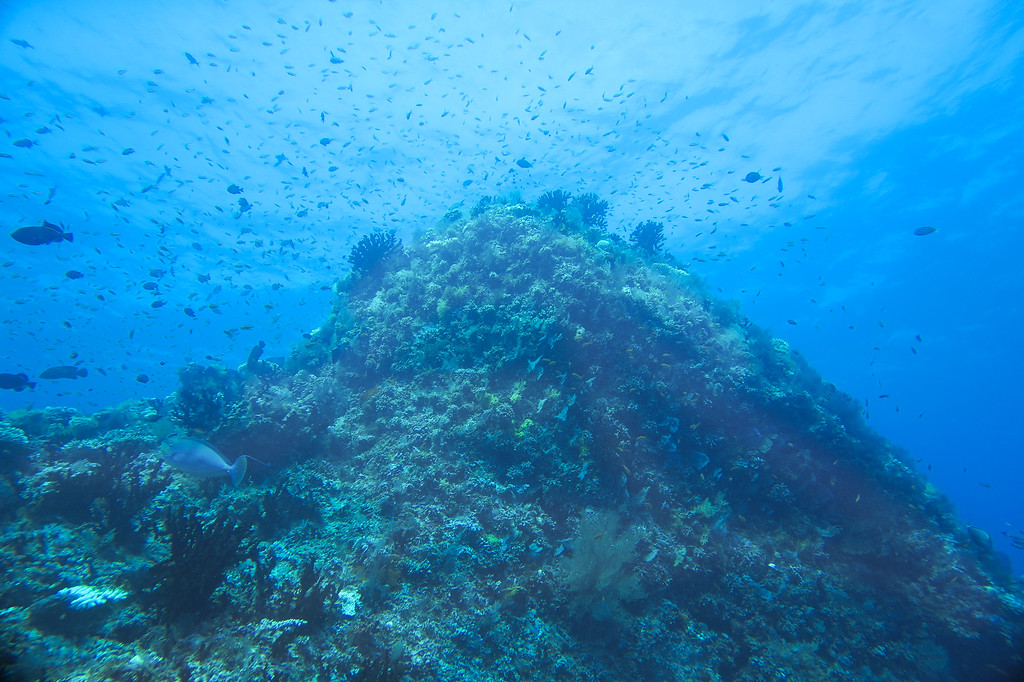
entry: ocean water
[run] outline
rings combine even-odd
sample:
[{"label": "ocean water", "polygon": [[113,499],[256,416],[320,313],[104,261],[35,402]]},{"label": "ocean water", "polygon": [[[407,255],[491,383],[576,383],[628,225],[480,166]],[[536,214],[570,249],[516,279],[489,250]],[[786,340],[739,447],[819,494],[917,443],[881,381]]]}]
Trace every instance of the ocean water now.
[{"label": "ocean water", "polygon": [[[928,2],[618,3],[68,2],[0,4],[0,178],[4,464],[2,616],[6,672],[28,678],[212,679],[229,671],[307,679],[766,679],[1011,679],[1023,625],[1024,516],[1020,421],[1024,133],[1024,13],[1014,2]],[[201,450],[178,471],[159,454],[185,437],[210,441],[227,461]],[[220,473],[243,453],[255,458],[239,488]],[[393,232],[401,247],[374,251],[366,238]],[[665,239],[650,248],[636,228],[649,220]],[[155,626],[205,645],[186,652]],[[897,617],[916,602],[924,630]],[[809,616],[817,588],[835,599]],[[879,586],[891,574],[908,587]]]}]

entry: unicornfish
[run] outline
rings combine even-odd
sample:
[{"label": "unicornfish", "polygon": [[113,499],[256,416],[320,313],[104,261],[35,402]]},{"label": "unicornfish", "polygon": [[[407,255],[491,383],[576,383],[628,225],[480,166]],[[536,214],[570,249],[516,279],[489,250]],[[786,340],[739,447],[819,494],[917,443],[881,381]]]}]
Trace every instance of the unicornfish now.
[{"label": "unicornfish", "polygon": [[259,461],[246,455],[239,456],[233,464],[229,464],[227,458],[210,444],[200,440],[189,438],[183,438],[170,444],[169,451],[165,451],[164,459],[167,463],[184,472],[198,477],[207,478],[225,475],[229,477],[234,487],[239,487],[246,473],[248,460]]}]

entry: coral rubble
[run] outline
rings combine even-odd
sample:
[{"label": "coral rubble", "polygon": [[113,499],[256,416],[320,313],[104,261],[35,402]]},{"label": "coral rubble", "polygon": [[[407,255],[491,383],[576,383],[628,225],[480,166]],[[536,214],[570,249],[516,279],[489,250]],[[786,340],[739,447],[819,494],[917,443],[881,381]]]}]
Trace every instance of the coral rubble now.
[{"label": "coral rubble", "polygon": [[[557,191],[534,204],[488,198],[467,215],[455,210],[400,251],[392,233],[358,245],[327,322],[295,350],[286,369],[237,371],[191,366],[181,372],[182,387],[170,400],[123,406],[89,416],[66,410],[11,413],[0,423],[0,561],[4,670],[14,677],[53,679],[89,674],[99,679],[363,679],[956,680],[1011,679],[1024,649],[1024,603],[1020,584],[897,449],[866,427],[855,404],[807,367],[799,355],[708,294],[672,257],[662,252],[662,225],[642,222],[629,242],[607,231],[606,201]],[[225,453],[251,455],[269,464],[238,490],[170,472],[158,464],[157,446],[172,431],[207,438]]]}]

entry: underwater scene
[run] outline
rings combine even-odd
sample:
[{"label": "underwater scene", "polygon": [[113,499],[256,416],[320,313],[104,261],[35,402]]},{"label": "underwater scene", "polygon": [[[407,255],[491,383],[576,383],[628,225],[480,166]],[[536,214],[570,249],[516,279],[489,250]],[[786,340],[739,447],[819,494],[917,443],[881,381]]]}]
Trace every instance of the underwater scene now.
[{"label": "underwater scene", "polygon": [[755,3],[261,0],[26,0],[0,4],[0,306],[0,680],[166,681],[291,680],[1011,681],[1024,679],[1024,455],[1021,445],[1024,209],[1024,6],[999,0],[784,0]]}]

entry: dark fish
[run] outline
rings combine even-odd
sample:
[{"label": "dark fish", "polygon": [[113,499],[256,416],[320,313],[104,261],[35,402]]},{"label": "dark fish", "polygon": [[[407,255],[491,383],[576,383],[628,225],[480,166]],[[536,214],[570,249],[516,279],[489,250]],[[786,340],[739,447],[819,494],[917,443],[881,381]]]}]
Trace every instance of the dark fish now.
[{"label": "dark fish", "polygon": [[10,42],[20,47],[27,49],[36,49],[31,44],[26,41],[22,39],[10,39]]},{"label": "dark fish", "polygon": [[232,184],[227,187],[227,192],[234,194],[239,194],[243,192],[242,188],[235,184]]},{"label": "dark fish", "polygon": [[13,142],[14,146],[24,148],[30,148],[39,144],[35,142],[26,138],[22,138],[17,140]]},{"label": "dark fish", "polygon": [[68,279],[81,279],[84,275],[80,271],[74,270],[68,270],[65,274]]},{"label": "dark fish", "polygon": [[781,176],[780,176],[778,180],[778,192],[781,193],[783,192],[783,182]]},{"label": "dark fish", "polygon": [[749,183],[753,183],[757,182],[762,179],[763,176],[758,172],[750,172],[742,179]]},{"label": "dark fish", "polygon": [[79,377],[86,377],[88,373],[85,368],[74,366],[56,366],[47,369],[40,373],[40,378],[47,379],[76,379]]},{"label": "dark fish", "polygon": [[137,375],[136,380],[140,383],[144,383],[142,384],[148,383],[149,379],[148,375],[142,374],[138,374],[140,375]]},{"label": "dark fish", "polygon": [[193,65],[199,66],[200,65],[198,61],[188,52],[184,53],[190,64]]},{"label": "dark fish", "polygon": [[190,308],[184,308],[183,312],[188,316],[191,318],[195,318],[196,314],[194,310]]},{"label": "dark fish", "polygon": [[533,164],[528,161],[524,157],[516,161],[517,165],[522,168],[531,168]]},{"label": "dark fish", "polygon": [[263,353],[263,350],[266,344],[262,340],[252,348],[249,354],[246,365],[248,370],[252,372],[257,369],[259,359]]},{"label": "dark fish", "polygon": [[4,373],[0,373],[0,389],[7,389],[19,392],[23,390],[27,387],[31,389],[35,388],[36,383],[28,381],[28,376],[23,373],[16,374]]},{"label": "dark fish", "polygon": [[11,233],[11,237],[17,241],[24,244],[36,246],[63,241],[73,241],[73,233],[64,232],[62,227],[48,222],[44,220],[41,226],[30,226],[20,228]]},{"label": "dark fish", "polygon": [[915,229],[914,234],[918,236],[923,236],[931,234],[935,232],[936,228],[929,226],[923,226]]}]

